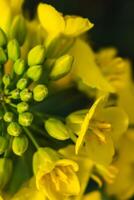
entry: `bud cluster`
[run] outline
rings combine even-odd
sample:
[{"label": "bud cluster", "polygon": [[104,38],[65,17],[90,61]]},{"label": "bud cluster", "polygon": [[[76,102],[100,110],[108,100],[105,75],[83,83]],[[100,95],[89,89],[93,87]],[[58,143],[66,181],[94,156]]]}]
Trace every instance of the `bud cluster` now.
[{"label": "bud cluster", "polygon": [[[38,45],[32,48],[25,59],[21,56],[21,45],[23,44],[26,34],[22,34],[23,38],[21,38],[17,31],[16,27],[20,26],[20,29],[24,29],[23,19],[21,17],[17,17],[14,21],[8,38],[6,34],[1,28],[0,31],[0,112],[0,130],[0,154],[3,154],[7,152],[10,146],[12,146],[12,150],[15,154],[20,156],[27,150],[28,144],[28,139],[25,134],[25,130],[31,127],[34,119],[34,115],[31,110],[32,106],[37,102],[41,102],[47,97],[48,93],[48,83],[52,81],[56,81],[64,76],[70,71],[73,61],[73,57],[69,55],[64,55],[56,59],[51,59],[47,58],[46,53],[46,48],[42,45]],[[61,125],[64,131],[63,135],[59,136],[61,140],[68,138],[67,129],[61,124],[56,122],[58,127],[56,129]],[[53,126],[50,119],[46,124],[47,129],[49,129],[49,126]],[[46,81],[44,78],[44,73],[46,73]]]}]

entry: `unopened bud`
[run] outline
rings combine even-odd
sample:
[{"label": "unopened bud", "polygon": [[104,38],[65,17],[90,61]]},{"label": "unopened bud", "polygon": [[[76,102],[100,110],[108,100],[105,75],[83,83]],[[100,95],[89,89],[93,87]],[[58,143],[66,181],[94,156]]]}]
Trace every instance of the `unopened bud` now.
[{"label": "unopened bud", "polygon": [[32,113],[28,112],[23,112],[25,113],[20,113],[19,116],[19,120],[18,118],[19,124],[21,124],[22,126],[26,126],[26,127],[31,125],[32,121],[33,121],[33,117]]},{"label": "unopened bud", "polygon": [[43,100],[47,95],[48,94],[48,90],[46,86],[41,84],[39,85],[38,85],[34,88],[33,93],[34,100],[39,102]]},{"label": "unopened bud", "polygon": [[29,109],[29,105],[25,102],[22,102],[17,105],[17,109],[18,113],[22,113],[28,110]]},{"label": "unopened bud", "polygon": [[4,31],[0,28],[0,46],[2,47],[6,45],[7,43],[7,37]]},{"label": "unopened bud", "polygon": [[9,35],[11,39],[15,38],[19,43],[21,45],[24,43],[26,35],[26,30],[27,32],[26,28],[26,24],[24,19],[22,15],[19,15],[15,17],[11,25],[10,32],[9,30]]},{"label": "unopened bud", "polygon": [[28,82],[26,78],[21,78],[17,83],[17,88],[21,90],[25,89],[27,85]]},{"label": "unopened bud", "polygon": [[8,145],[8,141],[5,137],[1,136],[0,137],[0,154],[3,154],[7,149]]},{"label": "unopened bud", "polygon": [[36,66],[31,66],[27,71],[27,76],[34,81],[38,81],[40,79],[42,72],[42,66],[40,65],[34,65]]},{"label": "unopened bud", "polygon": [[46,121],[45,122],[45,127],[47,131],[50,136],[59,140],[65,140],[69,138],[69,136],[68,131],[66,127],[60,120],[54,118],[50,118]]},{"label": "unopened bud", "polygon": [[53,80],[57,80],[63,77],[70,72],[73,62],[74,59],[73,58],[71,55],[65,55],[57,59],[50,73],[50,79]]},{"label": "unopened bud", "polygon": [[21,135],[19,136],[14,138],[12,144],[12,149],[15,154],[19,156],[23,156],[21,155],[27,150],[28,146],[28,140],[26,136],[25,135]]},{"label": "unopened bud", "polygon": [[17,40],[14,39],[9,41],[7,46],[8,54],[8,58],[14,61],[16,61],[20,56],[20,48],[18,43]]},{"label": "unopened bud", "polygon": [[28,55],[28,65],[32,66],[33,65],[38,65],[43,64],[43,63],[45,59],[46,50],[44,46],[40,45],[38,45],[36,46],[30,50],[29,54]]},{"label": "unopened bud", "polygon": [[12,122],[8,125],[7,130],[8,134],[14,136],[19,136],[21,132],[21,128],[19,124],[16,122]]},{"label": "unopened bud", "polygon": [[3,82],[5,86],[5,88],[9,86],[11,79],[10,80],[10,75],[9,74],[5,74],[2,79]]},{"label": "unopened bud", "polygon": [[14,72],[18,75],[20,75],[24,72],[25,68],[25,60],[24,60],[20,58],[19,60],[18,58],[14,64],[13,69],[14,67]]},{"label": "unopened bud", "polygon": [[19,89],[15,89],[11,91],[11,98],[14,99],[19,99],[20,95],[20,93]]},{"label": "unopened bud", "polygon": [[2,190],[6,185],[10,179],[12,172],[12,161],[10,159],[4,158],[0,158],[0,189]]},{"label": "unopened bud", "polygon": [[5,116],[3,117],[5,122],[12,122],[13,118],[13,113],[11,112],[7,112],[3,115]]},{"label": "unopened bud", "polygon": [[4,50],[2,50],[4,49],[0,47],[0,64],[4,64],[7,60],[7,56]]},{"label": "unopened bud", "polygon": [[24,89],[20,92],[20,96],[21,100],[26,102],[32,99],[32,93],[26,88]]}]

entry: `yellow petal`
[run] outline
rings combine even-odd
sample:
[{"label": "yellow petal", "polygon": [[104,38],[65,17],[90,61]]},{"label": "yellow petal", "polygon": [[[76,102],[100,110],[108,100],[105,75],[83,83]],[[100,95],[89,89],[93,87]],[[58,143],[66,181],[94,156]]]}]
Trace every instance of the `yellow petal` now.
[{"label": "yellow petal", "polygon": [[18,14],[20,13],[22,6],[23,2],[25,1],[23,0],[10,0],[10,3],[13,15]]},{"label": "yellow petal", "polygon": [[112,128],[111,126],[111,131],[108,133],[110,134],[112,138],[116,145],[117,143],[120,138],[126,131],[128,127],[128,117],[127,115],[122,108],[118,107],[111,107],[107,108],[104,108],[99,117],[102,121],[105,121],[111,124]]},{"label": "yellow petal", "polygon": [[79,136],[76,143],[76,152],[77,154],[84,141],[84,138],[89,126],[90,121],[93,116],[95,113],[97,107],[101,107],[99,106],[102,105],[103,101],[104,103],[105,96],[100,96],[102,97],[98,98],[89,110],[89,111],[86,116],[82,124],[81,129],[79,133]]},{"label": "yellow petal", "polygon": [[64,32],[65,24],[64,19],[61,14],[62,13],[60,13],[53,7],[51,5],[40,3],[38,7],[38,16],[41,24],[47,33],[53,35],[57,35],[63,32]]},{"label": "yellow petal", "polygon": [[0,27],[7,33],[9,28],[11,17],[11,8],[8,0],[0,0]]},{"label": "yellow petal", "polygon": [[93,24],[87,19],[81,18],[83,17],[75,16],[67,16],[65,17],[65,21],[66,27],[65,25],[65,30],[64,34],[68,36],[72,36],[75,37],[80,35],[87,31],[93,27]]},{"label": "yellow petal", "polygon": [[72,71],[74,78],[80,78],[83,82],[86,85],[92,88],[98,89],[105,92],[114,92],[114,89],[103,76],[99,68],[96,63],[95,58],[94,52],[93,51],[90,47],[85,41],[78,39],[77,40],[75,44],[70,51],[70,54],[74,56],[74,58],[73,71]]},{"label": "yellow petal", "polygon": [[35,179],[31,179],[28,183],[19,190],[11,199],[12,200],[46,200],[46,199],[43,193],[42,192],[37,190],[35,183]]},{"label": "yellow petal", "polygon": [[102,199],[101,196],[100,192],[96,191],[95,191],[93,192],[92,192],[84,196],[82,200],[101,200]]},{"label": "yellow petal", "polygon": [[97,136],[93,134],[88,134],[88,136],[86,138],[86,146],[87,154],[91,160],[95,162],[96,164],[100,164],[106,166],[108,166],[111,162],[113,158],[114,153],[114,149],[113,142],[109,134],[108,136],[106,132],[105,137],[106,143],[101,142]]}]

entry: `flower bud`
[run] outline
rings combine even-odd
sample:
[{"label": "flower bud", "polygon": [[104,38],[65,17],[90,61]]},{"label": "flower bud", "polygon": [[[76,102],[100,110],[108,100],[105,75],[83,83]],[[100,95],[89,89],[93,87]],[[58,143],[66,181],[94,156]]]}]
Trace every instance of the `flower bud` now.
[{"label": "flower bud", "polygon": [[18,43],[17,40],[14,39],[9,41],[7,46],[8,54],[8,58],[14,61],[16,61],[20,56],[20,48]]},{"label": "flower bud", "polygon": [[38,85],[34,88],[33,92],[34,100],[39,102],[43,100],[47,95],[48,94],[48,90],[46,86],[41,84],[39,85]]},{"label": "flower bud", "polygon": [[17,109],[18,113],[22,113],[28,110],[29,109],[29,105],[25,102],[22,102],[17,105]]},{"label": "flower bud", "polygon": [[2,190],[6,185],[10,179],[12,172],[12,161],[10,159],[4,158],[0,158],[0,190]]},{"label": "flower bud", "polygon": [[19,156],[23,156],[21,155],[27,150],[28,146],[28,140],[26,136],[25,135],[21,135],[19,136],[14,138],[12,144],[12,149],[15,154]]},{"label": "flower bud", "polygon": [[24,60],[20,58],[19,60],[18,58],[14,64],[13,68],[15,73],[18,75],[20,75],[24,72],[25,68],[25,60]]},{"label": "flower bud", "polygon": [[51,80],[57,80],[69,73],[69,72],[71,69],[73,62],[74,58],[70,55],[63,55],[63,56],[57,59],[50,73],[50,76]]},{"label": "flower bud", "polygon": [[4,31],[0,28],[0,46],[2,47],[6,45],[7,43],[7,37]]},{"label": "flower bud", "polygon": [[3,49],[3,48],[0,47],[0,64],[4,64],[7,60],[7,56]]},{"label": "flower bud", "polygon": [[42,72],[42,66],[40,65],[36,65],[31,67],[27,70],[27,76],[34,81],[38,81],[40,79]]},{"label": "flower bud", "polygon": [[32,93],[26,88],[24,89],[20,92],[20,97],[22,101],[26,101],[26,102],[32,99]]},{"label": "flower bud", "polygon": [[15,17],[11,25],[10,32],[9,30],[9,35],[11,39],[15,38],[19,43],[21,45],[24,43],[26,35],[26,30],[27,32],[26,28],[26,24],[24,19],[22,15],[19,15]]},{"label": "flower bud", "polygon": [[65,140],[69,138],[69,136],[68,131],[66,127],[60,120],[53,118],[49,118],[49,119],[45,121],[45,127],[47,131],[50,136],[59,140]]},{"label": "flower bud", "polygon": [[15,89],[11,91],[11,98],[14,99],[19,99],[20,95],[20,93],[19,89]]},{"label": "flower bud", "polygon": [[3,115],[5,116],[3,117],[5,122],[11,122],[13,119],[13,113],[11,112],[7,112]]},{"label": "flower bud", "polygon": [[1,136],[0,137],[0,154],[3,154],[7,149],[8,145],[8,141],[5,137]]},{"label": "flower bud", "polygon": [[7,130],[8,134],[14,136],[19,136],[21,132],[21,128],[19,124],[16,122],[12,122],[8,125]]},{"label": "flower bud", "polygon": [[5,87],[9,86],[11,79],[10,80],[10,75],[9,74],[5,74],[2,79],[3,83],[4,83]]},{"label": "flower bud", "polygon": [[22,126],[26,126],[26,127],[31,125],[32,121],[33,121],[33,117],[32,113],[28,112],[23,112],[25,113],[20,113],[19,116],[19,120],[18,118],[19,124],[21,124]]},{"label": "flower bud", "polygon": [[27,85],[28,82],[26,78],[21,78],[17,83],[17,88],[21,90],[25,89]]},{"label": "flower bud", "polygon": [[45,59],[46,50],[44,46],[40,45],[38,45],[36,46],[30,50],[29,54],[28,55],[28,65],[32,66],[33,65],[38,65],[43,64],[43,63]]}]

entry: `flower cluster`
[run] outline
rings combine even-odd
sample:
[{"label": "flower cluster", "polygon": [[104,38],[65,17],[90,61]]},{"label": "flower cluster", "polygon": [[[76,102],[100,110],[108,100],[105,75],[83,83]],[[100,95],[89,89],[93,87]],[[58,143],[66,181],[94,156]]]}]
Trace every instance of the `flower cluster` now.
[{"label": "flower cluster", "polygon": [[[134,161],[133,151],[134,145],[134,125],[133,104],[134,100],[133,87],[133,81],[131,75],[131,64],[129,60],[121,58],[117,54],[117,50],[113,48],[104,48],[95,53],[85,37],[86,32],[92,28],[93,24],[87,19],[77,16],[64,16],[53,7],[44,3],[40,3],[37,8],[37,16],[31,21],[23,16],[22,8],[23,0],[0,0],[0,200],[96,200],[116,198],[126,200],[134,195],[134,173],[133,175]],[[90,187],[96,181],[98,185],[94,192]],[[84,103],[78,102],[81,98]]]}]

